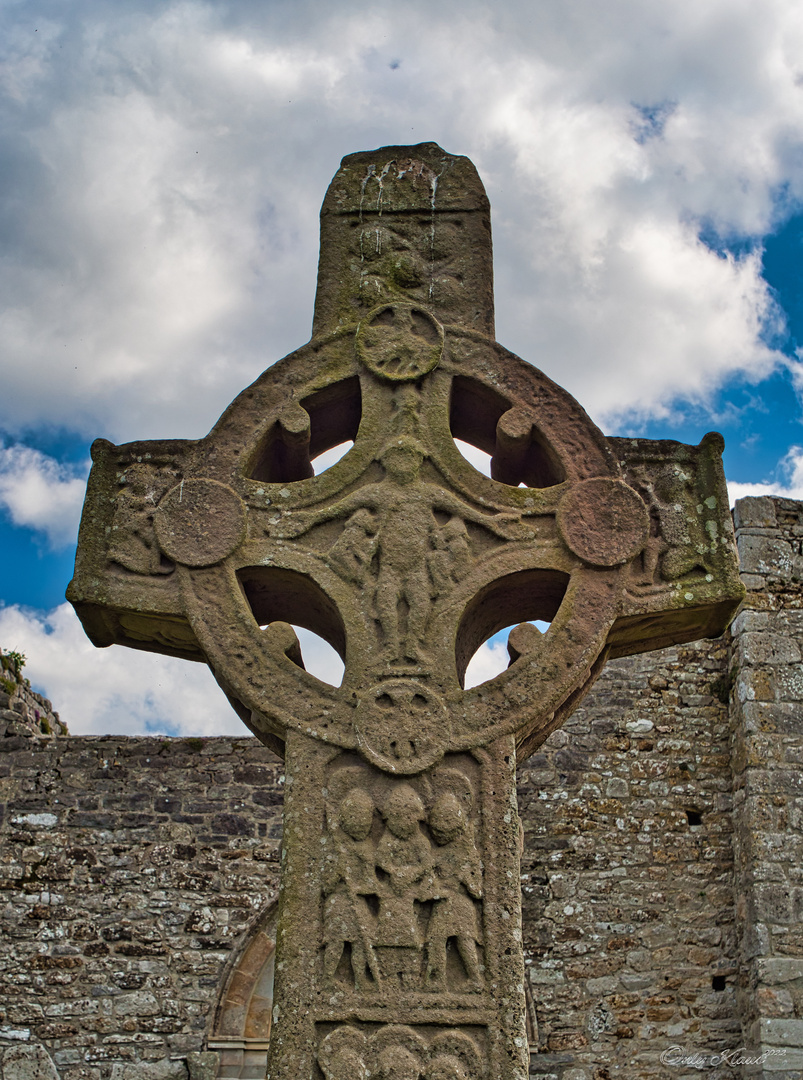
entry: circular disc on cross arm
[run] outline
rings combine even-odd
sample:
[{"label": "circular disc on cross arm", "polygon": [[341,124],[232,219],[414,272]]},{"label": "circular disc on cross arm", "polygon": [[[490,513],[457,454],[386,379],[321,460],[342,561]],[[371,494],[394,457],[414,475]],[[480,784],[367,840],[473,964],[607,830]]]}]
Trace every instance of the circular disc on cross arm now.
[{"label": "circular disc on cross arm", "polygon": [[649,529],[649,511],[637,492],[621,481],[612,478],[598,477],[573,484],[561,502],[556,516],[559,533],[569,549],[585,562],[593,566],[612,567],[623,565],[639,553],[646,542]]},{"label": "circular disc on cross arm", "polygon": [[154,527],[160,548],[169,559],[190,567],[211,566],[223,560],[239,546],[245,535],[246,510],[242,500],[230,487],[217,481],[202,479],[190,479],[181,482],[170,490],[161,501],[154,517]]}]

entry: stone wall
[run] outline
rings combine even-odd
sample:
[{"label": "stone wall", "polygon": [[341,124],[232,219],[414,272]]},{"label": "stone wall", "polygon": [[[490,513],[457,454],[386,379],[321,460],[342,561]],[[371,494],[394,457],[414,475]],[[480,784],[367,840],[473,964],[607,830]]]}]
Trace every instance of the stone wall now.
[{"label": "stone wall", "polygon": [[208,1027],[232,950],[277,894],[283,775],[275,757],[254,739],[58,738],[12,735],[0,740],[0,800],[4,809],[0,855],[0,912],[5,940],[0,961],[0,1047],[45,1046],[62,1080],[205,1077]]},{"label": "stone wall", "polygon": [[[538,1024],[531,1071],[534,1076],[579,1080],[678,1076],[658,1059],[674,1043],[706,1053],[739,1045],[740,1025],[736,1006],[737,946],[733,904],[732,806],[728,714],[724,703],[728,650],[724,641],[672,649],[611,664],[586,703],[520,770],[519,800],[525,831],[523,886],[526,963]],[[725,1068],[710,1075],[733,1075]]]},{"label": "stone wall", "polygon": [[19,653],[1,654],[2,672],[0,676],[0,737],[23,735],[68,735],[67,726],[61,722],[50,701],[32,690],[21,672],[24,665],[19,663]]},{"label": "stone wall", "polygon": [[[787,1068],[789,1077],[803,1076],[803,670],[800,665],[803,646],[803,505],[784,499],[756,498],[740,501],[735,516],[743,578],[749,590],[747,605],[733,624],[732,675],[735,685],[731,714],[735,812],[734,831],[736,913],[740,931],[740,1010],[746,1043],[766,1055],[776,1069]],[[759,1067],[746,1070],[746,1076],[762,1075]]]},{"label": "stone wall", "polygon": [[[803,679],[799,662],[803,629],[803,505],[775,498],[742,500],[735,516],[749,599],[729,638],[611,663],[581,709],[520,770],[520,807],[525,837],[522,877],[533,1075],[541,1080],[685,1080],[692,1076],[790,1079],[803,1071],[803,780]],[[53,737],[43,731],[32,702],[19,696],[0,711],[0,1075],[3,1080],[206,1080],[264,1075],[264,1038],[269,1022],[270,922],[278,881],[283,776],[280,763],[255,740]]]}]

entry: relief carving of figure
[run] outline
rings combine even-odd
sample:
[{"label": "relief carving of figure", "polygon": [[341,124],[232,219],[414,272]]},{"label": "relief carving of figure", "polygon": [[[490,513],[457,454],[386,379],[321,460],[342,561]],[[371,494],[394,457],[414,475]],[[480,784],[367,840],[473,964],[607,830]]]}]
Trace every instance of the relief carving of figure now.
[{"label": "relief carving of figure", "polygon": [[[439,214],[437,228],[429,224],[422,230],[419,221],[406,215],[387,213],[366,219],[366,226],[359,231],[359,254],[361,267],[360,294],[371,307],[383,301],[404,298],[426,302],[436,300],[440,308],[454,309],[465,302],[465,289],[459,274],[459,261],[454,258],[461,230],[459,217]],[[420,180],[435,187],[429,187],[433,198],[437,187],[437,177],[433,175]],[[366,206],[376,207],[376,198],[366,201]]]},{"label": "relief carving of figure", "polygon": [[332,1031],[324,1040],[318,1054],[318,1061],[326,1080],[366,1080],[368,1074],[365,1062],[365,1039],[362,1033],[349,1025],[344,1025]]},{"label": "relief carving of figure", "polygon": [[362,586],[370,575],[372,562],[377,549],[377,522],[370,510],[361,507],[348,519],[341,535],[330,550],[327,559],[329,563],[342,578]]},{"label": "relief carving of figure", "polygon": [[[342,535],[327,556],[340,573],[350,578],[369,564],[368,554],[378,562],[374,594],[374,604],[383,636],[385,653],[389,660],[408,659],[414,661],[425,659],[422,645],[431,610],[430,560],[435,548],[434,574],[445,584],[444,574],[457,577],[467,572],[470,555],[465,521],[471,521],[506,539],[524,538],[517,515],[488,515],[419,476],[425,452],[415,439],[405,435],[389,443],[379,458],[386,474],[384,479],[356,491],[338,503],[318,511],[297,513],[293,521],[282,521],[272,529],[272,535],[286,537],[301,535],[323,521],[347,517],[349,536],[344,543]],[[453,521],[440,531],[434,512],[452,515]]]},{"label": "relief carving of figure", "polygon": [[[483,989],[482,946],[483,865],[475,834],[473,783],[463,768],[445,766],[419,781],[391,780],[365,767],[345,763],[328,777],[328,843],[322,867],[323,893],[322,922],[323,968],[328,984],[351,985],[357,993],[370,993],[389,981],[407,989],[441,992],[475,993]],[[451,946],[457,950],[453,960],[448,958]]]},{"label": "relief carving of figure", "polygon": [[699,502],[693,486],[693,477],[679,466],[665,466],[650,477],[644,468],[636,471],[637,486],[650,509],[651,527],[650,534],[642,556],[644,583],[672,582],[693,573],[704,574],[709,572],[708,557],[710,549],[718,544],[717,526],[709,507]]},{"label": "relief carving of figure", "polygon": [[324,970],[327,981],[333,982],[346,945],[350,946],[355,989],[364,989],[367,984],[366,972],[370,971],[375,982],[380,980],[372,945],[372,916],[365,897],[377,895],[379,887],[375,872],[374,844],[370,839],[374,810],[373,800],[367,792],[359,788],[353,788],[344,797],[338,810],[338,825],[335,831],[336,859],[325,866],[323,888],[326,898],[323,917]]},{"label": "relief carving of figure", "polygon": [[383,810],[386,828],[377,846],[376,862],[381,884],[379,915],[374,945],[398,950],[407,950],[406,954],[397,953],[394,963],[402,965],[396,969],[404,985],[414,985],[419,977],[419,957],[423,946],[415,903],[421,896],[421,886],[432,872],[432,857],[430,845],[418,824],[425,818],[425,810],[419,794],[407,784],[401,784],[394,789],[386,801]]},{"label": "relief carving of figure", "polygon": [[432,539],[433,550],[428,557],[428,566],[436,596],[447,593],[451,585],[465,579],[471,568],[471,551],[467,528],[462,518],[454,516],[443,527],[433,530]]},{"label": "relief carving of figure", "polygon": [[430,812],[429,827],[437,847],[435,853],[436,903],[428,924],[427,939],[427,982],[441,990],[446,984],[447,942],[454,938],[467,976],[474,990],[482,988],[477,948],[482,941],[474,899],[482,898],[482,868],[474,837],[473,827],[467,809],[453,792],[446,792],[437,799]]},{"label": "relief carving of figure", "polygon": [[163,559],[157,541],[153,524],[153,515],[162,496],[177,480],[173,471],[141,463],[134,463],[126,468],[120,480],[121,487],[117,496],[112,526],[112,534],[108,549],[108,560],[135,573],[144,575],[167,574],[173,571],[173,564]]}]

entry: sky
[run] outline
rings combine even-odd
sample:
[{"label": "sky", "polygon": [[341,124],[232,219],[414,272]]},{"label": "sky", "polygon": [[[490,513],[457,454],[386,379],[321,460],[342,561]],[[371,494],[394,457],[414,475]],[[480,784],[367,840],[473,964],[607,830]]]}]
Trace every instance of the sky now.
[{"label": "sky", "polygon": [[[358,0],[233,0],[227,3],[83,0],[0,1],[0,647],[26,653],[26,673],[76,733],[243,734],[243,729],[204,666],[122,649],[94,650],[63,597],[71,572],[92,440],[204,436],[229,402],[267,366],[309,340],[316,278],[319,204],[342,155],[379,146],[431,141],[475,161],[492,203],[497,339],[570,390],[605,433],[697,441],[709,430],[723,431],[730,497],[769,492],[803,498],[803,24],[796,0],[539,0],[362,2]],[[495,640],[477,657],[476,681],[497,669],[505,644]],[[306,641],[304,654],[328,671],[332,664]]]}]

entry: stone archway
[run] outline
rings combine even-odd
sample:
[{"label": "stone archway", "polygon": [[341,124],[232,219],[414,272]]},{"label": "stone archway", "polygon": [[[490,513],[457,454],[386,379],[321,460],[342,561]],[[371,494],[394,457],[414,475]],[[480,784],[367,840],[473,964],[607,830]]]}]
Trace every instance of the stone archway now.
[{"label": "stone archway", "polygon": [[231,962],[218,1002],[212,1027],[207,1043],[209,1049],[219,1053],[218,1078],[237,1078],[265,1077],[272,1016],[277,905],[274,901],[262,912],[246,935],[240,949]]}]

